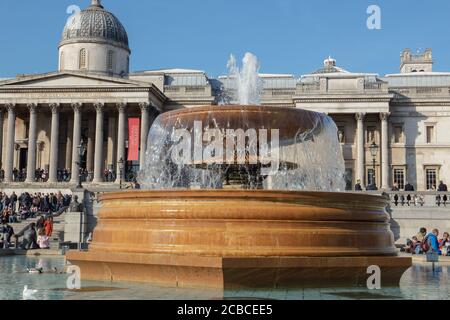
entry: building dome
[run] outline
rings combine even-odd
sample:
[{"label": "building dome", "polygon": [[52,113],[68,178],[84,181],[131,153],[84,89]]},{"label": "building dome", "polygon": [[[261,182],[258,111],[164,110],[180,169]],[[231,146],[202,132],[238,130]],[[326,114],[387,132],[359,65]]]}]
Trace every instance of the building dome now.
[{"label": "building dome", "polygon": [[117,45],[129,50],[128,36],[124,27],[118,19],[111,13],[105,10],[99,0],[93,0],[91,5],[87,8],[74,15],[65,26],[60,44],[60,46],[69,43],[77,42],[94,41],[99,42],[103,41]]},{"label": "building dome", "polygon": [[92,0],[91,6],[75,14],[68,20],[64,29],[61,41],[59,45],[59,71],[81,71],[111,76],[126,77],[129,73],[129,60],[130,52],[127,33],[124,27],[118,19],[111,13],[105,10],[99,0]]}]

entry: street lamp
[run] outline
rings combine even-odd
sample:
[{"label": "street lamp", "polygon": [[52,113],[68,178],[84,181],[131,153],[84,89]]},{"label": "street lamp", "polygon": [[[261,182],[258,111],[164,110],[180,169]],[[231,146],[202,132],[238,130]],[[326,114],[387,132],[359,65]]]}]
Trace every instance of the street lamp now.
[{"label": "street lamp", "polygon": [[369,147],[371,155],[372,155],[373,167],[373,185],[376,186],[376,177],[375,173],[376,171],[376,159],[378,152],[379,146],[374,142],[373,141],[370,147]]},{"label": "street lamp", "polygon": [[76,188],[78,189],[82,189],[83,188],[82,183],[82,178],[81,167],[82,157],[85,155],[86,151],[86,147],[83,140],[82,141],[81,139],[80,144],[77,148],[78,148],[78,154],[79,158],[77,164],[76,162],[78,169],[78,184]]},{"label": "street lamp", "polygon": [[118,160],[119,175],[120,189],[122,189],[123,170],[124,168],[124,162],[123,158],[120,158],[119,162]]}]

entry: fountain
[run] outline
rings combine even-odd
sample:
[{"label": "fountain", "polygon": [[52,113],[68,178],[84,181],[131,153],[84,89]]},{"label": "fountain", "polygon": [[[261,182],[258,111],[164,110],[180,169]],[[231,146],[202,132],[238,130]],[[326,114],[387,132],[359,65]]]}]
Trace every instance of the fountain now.
[{"label": "fountain", "polygon": [[241,287],[260,287],[265,288],[344,285],[365,285],[369,266],[380,266],[383,285],[398,284],[401,276],[411,265],[411,259],[398,257],[386,210],[389,201],[385,197],[344,192],[344,164],[336,126],[331,118],[323,114],[291,108],[265,107],[251,104],[259,102],[260,83],[257,58],[247,53],[240,71],[234,59],[230,59],[230,76],[237,84],[231,98],[237,105],[211,106],[173,111],[160,115],[150,130],[145,164],[139,179],[144,191],[103,194],[98,226],[95,230],[93,242],[88,252],[69,252],[66,259],[80,267],[83,279],[118,281],[136,281],[176,287],[210,287],[223,289]]}]

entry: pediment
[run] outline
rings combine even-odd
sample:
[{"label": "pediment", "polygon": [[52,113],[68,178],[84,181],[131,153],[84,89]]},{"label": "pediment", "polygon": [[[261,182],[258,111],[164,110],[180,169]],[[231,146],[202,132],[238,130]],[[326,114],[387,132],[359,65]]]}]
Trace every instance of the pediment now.
[{"label": "pediment", "polygon": [[46,87],[50,88],[77,87],[145,87],[150,86],[147,84],[121,78],[108,77],[95,75],[71,72],[59,72],[55,73],[19,77],[2,82],[0,82],[0,88],[11,87],[20,87],[39,88]]}]

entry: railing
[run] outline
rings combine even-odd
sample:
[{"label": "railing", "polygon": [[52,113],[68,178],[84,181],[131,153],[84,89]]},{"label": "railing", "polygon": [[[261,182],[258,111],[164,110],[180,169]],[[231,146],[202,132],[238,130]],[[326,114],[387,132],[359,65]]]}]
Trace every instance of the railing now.
[{"label": "railing", "polygon": [[445,207],[450,204],[450,192],[420,191],[413,191],[409,192],[405,191],[390,191],[385,193],[389,196],[391,203],[391,207],[395,208],[396,207]]}]

